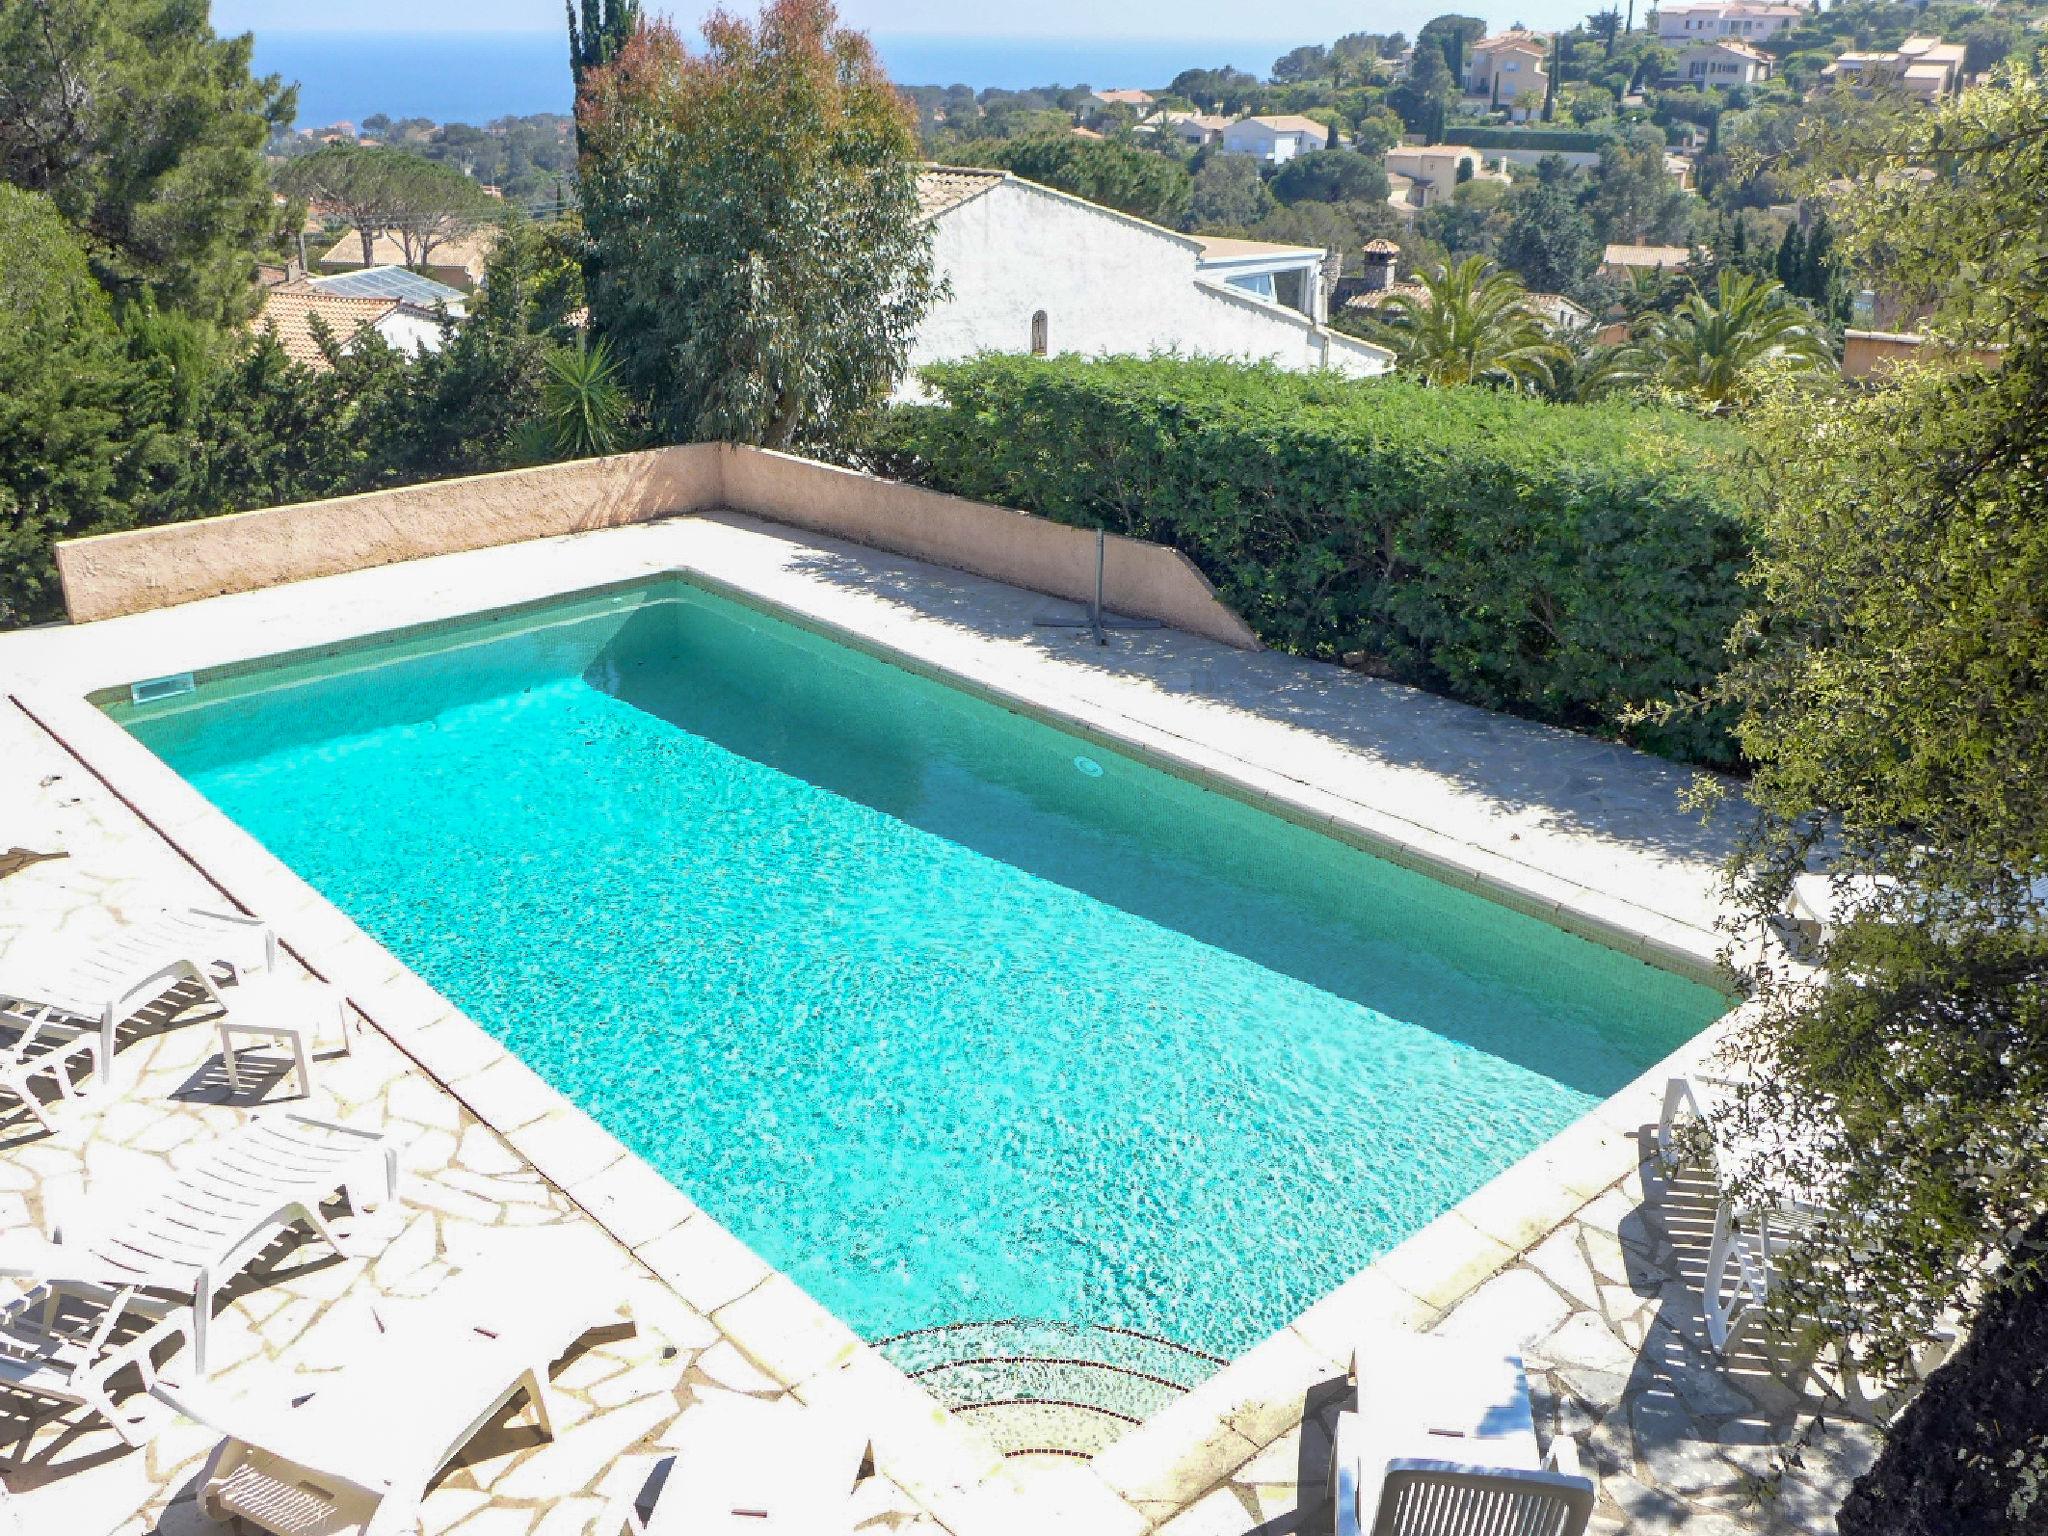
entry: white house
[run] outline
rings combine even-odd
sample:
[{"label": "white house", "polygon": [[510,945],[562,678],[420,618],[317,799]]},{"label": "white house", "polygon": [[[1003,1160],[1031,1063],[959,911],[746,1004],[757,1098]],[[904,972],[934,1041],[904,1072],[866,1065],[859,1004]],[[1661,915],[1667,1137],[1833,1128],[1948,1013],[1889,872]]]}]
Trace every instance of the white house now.
[{"label": "white house", "polygon": [[1329,130],[1324,124],[1303,116],[1251,116],[1229,124],[1222,132],[1222,146],[1226,152],[1250,155],[1272,165],[1283,164],[1300,154],[1324,148],[1328,144]]},{"label": "white house", "polygon": [[1742,41],[1723,41],[1695,42],[1679,52],[1668,81],[1706,87],[1758,84],[1771,77],[1774,62],[1770,56]]},{"label": "white house", "polygon": [[1151,122],[1155,127],[1197,147],[1220,142],[1224,132],[1230,125],[1230,119],[1217,115],[1182,112],[1165,112]]},{"label": "white house", "polygon": [[[922,212],[932,225],[935,265],[948,290],[923,321],[911,347],[911,368],[991,352],[1097,356],[1167,353],[1263,361],[1297,372],[1328,368],[1356,378],[1385,373],[1392,363],[1389,352],[1321,325],[1323,250],[1255,242],[1196,239],[1000,171],[932,166],[918,178]],[[914,398],[920,392],[913,376],[898,389],[899,397]]]},{"label": "white house", "polygon": [[1811,13],[1799,5],[1758,3],[1753,0],[1723,0],[1719,3],[1661,5],[1656,14],[1659,41],[1682,43],[1728,39],[1756,42],[1792,28]]}]

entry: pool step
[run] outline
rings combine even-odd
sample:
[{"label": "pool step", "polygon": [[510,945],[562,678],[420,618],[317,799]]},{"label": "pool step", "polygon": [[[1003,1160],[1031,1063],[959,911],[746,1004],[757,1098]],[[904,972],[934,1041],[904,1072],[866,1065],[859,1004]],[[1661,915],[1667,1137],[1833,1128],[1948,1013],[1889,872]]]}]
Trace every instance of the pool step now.
[{"label": "pool step", "polygon": [[1206,1378],[1224,1363],[1219,1357],[1131,1330],[1028,1319],[957,1323],[881,1340],[878,1349],[946,1406],[984,1431],[1006,1457],[1055,1456],[1088,1459]]}]

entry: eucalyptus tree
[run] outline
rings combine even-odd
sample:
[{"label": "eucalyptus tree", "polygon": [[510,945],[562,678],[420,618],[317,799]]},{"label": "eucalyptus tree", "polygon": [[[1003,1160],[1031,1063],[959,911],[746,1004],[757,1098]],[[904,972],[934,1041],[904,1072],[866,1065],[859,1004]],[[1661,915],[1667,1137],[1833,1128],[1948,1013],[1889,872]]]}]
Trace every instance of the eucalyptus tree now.
[{"label": "eucalyptus tree", "polygon": [[608,339],[628,391],[646,404],[657,432],[687,439],[727,439],[775,446],[829,440],[885,398],[905,369],[915,329],[937,292],[928,225],[919,217],[914,124],[863,35],[842,29],[828,0],[770,0],[755,22],[717,13],[704,25],[704,52],[692,55],[666,23],[645,23],[607,66],[586,73],[576,109],[583,134],[582,203],[591,257],[585,267],[594,332]]},{"label": "eucalyptus tree", "polygon": [[1394,352],[1399,370],[1437,385],[1494,384],[1519,389],[1540,388],[1549,382],[1552,369],[1567,353],[1529,306],[1527,290],[1518,278],[1494,268],[1484,257],[1473,256],[1453,265],[1447,263],[1421,275],[1416,289],[1393,292],[1382,307],[1373,338]]}]

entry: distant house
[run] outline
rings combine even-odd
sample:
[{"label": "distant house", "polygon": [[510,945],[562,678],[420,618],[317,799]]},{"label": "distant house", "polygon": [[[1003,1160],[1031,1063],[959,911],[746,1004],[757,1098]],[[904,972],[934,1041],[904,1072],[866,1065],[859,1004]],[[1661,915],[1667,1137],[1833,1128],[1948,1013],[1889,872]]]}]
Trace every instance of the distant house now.
[{"label": "distant house", "polygon": [[1841,55],[1821,73],[1824,80],[1870,86],[1893,85],[1921,102],[1930,104],[1958,90],[1964,77],[1965,47],[1928,36],[1912,36],[1892,52],[1849,52]]},{"label": "distant house", "polygon": [[1230,119],[1216,115],[1180,112],[1170,112],[1160,115],[1159,124],[1161,130],[1198,147],[1220,142],[1226,129],[1232,124]]},{"label": "distant house", "polygon": [[1326,125],[1303,116],[1252,116],[1230,123],[1222,132],[1222,146],[1227,153],[1250,155],[1268,164],[1281,165],[1301,154],[1324,148],[1328,142],[1329,130]]},{"label": "distant house", "polygon": [[263,304],[251,328],[273,333],[289,358],[319,372],[331,367],[319,345],[313,322],[316,316],[345,351],[365,332],[373,332],[394,348],[413,353],[439,350],[442,332],[435,314],[391,297],[356,297],[322,292],[314,287],[286,284],[263,289]]},{"label": "distant house", "polygon": [[[1853,380],[1880,378],[1904,364],[1936,363],[1948,367],[1963,367],[1966,358],[1961,352],[1945,350],[1924,334],[1876,331],[1851,328],[1845,332],[1842,366],[1843,377]],[[2002,366],[2003,356],[1998,350],[1973,350],[1966,355],[1969,363],[1994,368]]]},{"label": "distant house", "polygon": [[[1097,356],[1166,353],[1266,361],[1297,372],[1326,369],[1361,378],[1387,371],[1392,359],[1385,350],[1329,330],[1321,321],[1325,304],[1322,249],[1187,236],[1001,171],[930,166],[918,177],[921,214],[932,224],[934,261],[949,290],[921,323],[911,349],[911,369],[988,352]],[[920,389],[912,376],[898,394],[913,399]]]},{"label": "distant house", "polygon": [[1095,100],[1104,105],[1126,105],[1137,109],[1141,117],[1155,102],[1155,98],[1151,93],[1136,89],[1116,89],[1092,93]]},{"label": "distant house", "polygon": [[1690,255],[1689,247],[1628,244],[1608,244],[1605,249],[1600,271],[1609,275],[1625,277],[1636,272],[1681,272],[1687,269]]},{"label": "distant house", "polygon": [[[496,227],[484,227],[434,246],[422,268],[424,274],[442,283],[467,290],[479,286],[499,234]],[[364,261],[361,236],[353,230],[334,243],[315,263],[322,271],[333,272],[383,266],[405,266],[404,248],[395,234],[386,231],[375,236],[369,261]]]},{"label": "distant house", "polygon": [[1772,78],[1774,63],[1771,57],[1745,42],[1723,40],[1696,42],[1678,53],[1669,81],[1708,88],[1755,84]]},{"label": "distant house", "polygon": [[1459,182],[1480,179],[1506,182],[1505,173],[1486,171],[1484,157],[1478,149],[1457,145],[1400,145],[1387,150],[1383,159],[1390,178],[1397,174],[1409,180],[1415,189],[1415,207],[1429,207],[1451,196]]},{"label": "distant house", "polygon": [[1471,46],[1465,83],[1467,93],[1508,108],[1512,116],[1525,117],[1539,108],[1548,87],[1547,60],[1550,48],[1549,37],[1519,29],[1479,40]]},{"label": "distant house", "polygon": [[424,312],[431,313],[437,305],[444,306],[450,315],[459,318],[465,315],[469,295],[465,291],[440,282],[404,267],[386,265],[314,277],[306,285],[319,292],[351,297],[396,299]]},{"label": "distant house", "polygon": [[1795,26],[1811,13],[1802,5],[1752,3],[1748,0],[1732,0],[1728,3],[1664,4],[1656,11],[1658,40],[1670,43],[1687,43],[1705,40],[1732,39],[1755,42],[1772,37]]}]

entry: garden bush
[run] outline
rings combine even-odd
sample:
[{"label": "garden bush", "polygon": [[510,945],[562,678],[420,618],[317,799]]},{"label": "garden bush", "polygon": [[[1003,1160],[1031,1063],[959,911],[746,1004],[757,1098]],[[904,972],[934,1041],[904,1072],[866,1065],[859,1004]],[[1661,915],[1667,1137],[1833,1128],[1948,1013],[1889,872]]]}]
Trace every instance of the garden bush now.
[{"label": "garden bush", "polygon": [[1620,403],[1568,407],[1488,389],[1430,389],[1393,379],[1359,382],[1217,361],[988,357],[924,370],[939,403],[895,407],[873,427],[860,456],[877,471],[942,490],[1171,545],[1186,553],[1269,646],[1327,660],[1362,651],[1370,668],[1488,707],[1616,736],[1676,758],[1726,765],[1735,757],[1723,719],[1704,713],[1657,721],[1638,712],[1703,686],[1720,672],[1726,639],[1743,605],[1748,543],[1735,489],[1742,440],[1723,423]]}]

